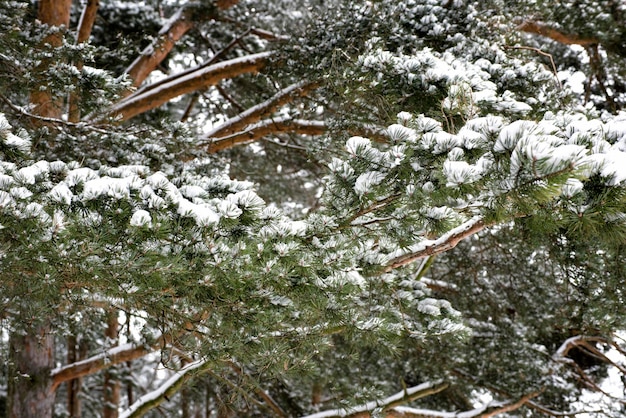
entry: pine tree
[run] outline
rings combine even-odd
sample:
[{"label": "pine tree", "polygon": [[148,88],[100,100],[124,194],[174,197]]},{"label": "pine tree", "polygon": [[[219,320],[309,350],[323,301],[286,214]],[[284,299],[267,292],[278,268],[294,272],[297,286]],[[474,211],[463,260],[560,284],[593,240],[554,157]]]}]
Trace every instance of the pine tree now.
[{"label": "pine tree", "polygon": [[[624,327],[620,312],[623,271],[626,125],[621,74],[622,7],[616,2],[565,2],[587,5],[584,26],[562,9],[531,5],[452,1],[350,2],[224,0],[193,2],[51,1],[0,3],[0,21],[7,30],[0,34],[0,252],[7,414],[11,416],[154,416],[157,407],[171,416],[288,416],[452,416],[444,411],[461,410],[467,416],[575,414],[586,389],[597,389],[609,366],[624,370],[604,349],[624,350],[615,333]],[[586,94],[579,95],[566,82],[577,69],[588,71]],[[547,53],[538,46],[546,38],[554,41]],[[615,25],[592,26],[608,16]],[[585,53],[563,45],[584,45]]]}]

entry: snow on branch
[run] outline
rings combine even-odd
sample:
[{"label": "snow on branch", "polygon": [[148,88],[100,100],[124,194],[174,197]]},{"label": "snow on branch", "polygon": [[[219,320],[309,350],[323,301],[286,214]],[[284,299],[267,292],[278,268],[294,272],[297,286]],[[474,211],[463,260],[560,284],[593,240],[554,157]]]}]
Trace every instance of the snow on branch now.
[{"label": "snow on branch", "polygon": [[176,372],[157,389],[142,396],[126,410],[119,415],[119,418],[129,418],[141,416],[151,409],[155,408],[167,398],[177,392],[182,385],[191,377],[191,372],[198,370],[209,363],[208,360],[202,359],[190,363]]},{"label": "snow on branch", "polygon": [[[183,36],[198,23],[212,19],[217,16],[217,11],[215,7],[200,6],[196,4],[192,3],[183,6],[177,10],[174,14],[164,25],[159,32],[158,36],[153,43],[146,47],[130,66],[126,69],[125,73],[131,78],[135,87],[140,86],[148,76],[163,60],[168,55],[179,39]],[[233,2],[217,1],[219,9],[225,9],[237,2]]]},{"label": "snow on branch", "polygon": [[52,381],[52,390],[56,390],[59,385],[70,380],[88,375],[93,374],[117,364],[143,357],[149,353],[153,352],[153,348],[142,345],[131,344],[127,344],[111,348],[99,354],[68,365],[52,369],[50,373]]},{"label": "snow on branch", "polygon": [[315,87],[315,84],[310,82],[299,82],[284,88],[269,99],[250,108],[236,116],[226,121],[206,134],[205,140],[222,137],[233,134],[239,131],[243,128],[268,116],[277,108],[293,100],[294,96],[299,95],[304,95],[310,90]]},{"label": "snow on branch", "polygon": [[482,418],[489,418],[497,416],[504,413],[513,411],[525,405],[533,398],[538,396],[539,392],[534,392],[521,397],[518,401],[492,402],[472,410],[461,412],[445,412],[405,407],[397,407],[385,416],[396,418],[473,418],[477,417]]},{"label": "snow on branch", "polygon": [[182,77],[175,75],[164,79],[159,87],[145,91],[141,90],[121,101],[110,110],[109,115],[115,117],[126,120],[157,107],[178,96],[192,92],[196,90],[214,85],[221,80],[247,73],[253,73],[259,71],[264,65],[271,52],[262,52],[241,57],[211,65],[206,67],[202,65]]},{"label": "snow on branch", "polygon": [[262,121],[250,127],[245,130],[228,136],[211,140],[207,145],[210,153],[215,153],[233,147],[237,145],[256,141],[270,134],[283,133],[295,133],[305,135],[321,135],[325,133],[327,128],[323,121],[310,121],[298,119],[284,118],[275,118]]},{"label": "snow on branch", "polygon": [[462,240],[482,230],[488,226],[480,216],[476,216],[465,222],[457,227],[452,229],[435,240],[425,240],[411,247],[408,252],[391,258],[384,270],[386,272],[411,263],[421,258],[438,254],[448,251],[455,247]]},{"label": "snow on branch", "polygon": [[378,410],[384,412],[389,411],[398,406],[406,403],[438,393],[448,388],[449,384],[441,380],[424,383],[404,390],[382,400],[371,401],[361,406],[350,409],[339,409],[324,411],[303,417],[304,418],[346,418],[369,417],[373,411]]}]

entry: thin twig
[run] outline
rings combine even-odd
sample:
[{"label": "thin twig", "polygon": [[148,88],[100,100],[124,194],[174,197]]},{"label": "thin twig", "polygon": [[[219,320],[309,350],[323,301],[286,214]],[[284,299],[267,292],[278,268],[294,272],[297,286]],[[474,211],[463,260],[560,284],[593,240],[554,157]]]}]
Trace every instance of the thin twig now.
[{"label": "thin twig", "polygon": [[557,86],[562,90],[562,84],[558,77],[558,73],[552,54],[545,52],[540,49],[535,47],[525,46],[504,46],[504,49],[514,49],[529,50],[537,53],[541,55],[549,58],[551,64],[552,70],[554,74]]}]

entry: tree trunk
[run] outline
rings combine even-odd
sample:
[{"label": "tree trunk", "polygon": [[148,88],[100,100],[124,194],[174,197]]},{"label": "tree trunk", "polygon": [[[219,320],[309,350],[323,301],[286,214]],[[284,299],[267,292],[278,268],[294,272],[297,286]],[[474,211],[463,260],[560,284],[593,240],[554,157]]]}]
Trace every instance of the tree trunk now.
[{"label": "tree trunk", "polygon": [[50,371],[54,366],[54,338],[50,330],[50,325],[46,323],[38,326],[33,329],[27,329],[25,335],[21,333],[13,333],[10,338],[10,364],[8,404],[8,416],[12,418],[45,418],[52,417],[55,398],[52,388],[52,380],[50,376]]},{"label": "tree trunk", "polygon": [[[68,26],[69,22],[71,6],[71,0],[41,0],[39,3],[38,18],[41,23],[51,26]],[[34,113],[40,116],[56,118],[60,118],[62,114],[62,101],[54,97],[48,89],[43,90],[35,89],[31,93],[30,101],[34,106]],[[48,44],[53,47],[59,47],[62,43],[62,37],[58,32],[45,38],[42,44]],[[44,60],[36,71],[41,72],[45,71],[52,61]]]},{"label": "tree trunk", "polygon": [[[79,396],[82,382],[81,377],[67,382],[67,409],[70,417],[81,417],[81,404]],[[76,337],[72,335],[67,338],[67,360],[69,365],[79,360],[80,357],[78,353],[78,341]]]},{"label": "tree trunk", "polygon": [[[120,399],[120,383],[116,371],[117,373],[116,366],[105,370],[104,383],[104,399],[103,418],[117,418],[119,414],[118,410]],[[113,343],[112,346],[117,344],[118,338],[118,330],[119,326],[118,319],[118,312],[114,310],[107,313],[107,325],[106,334],[107,340]]]}]

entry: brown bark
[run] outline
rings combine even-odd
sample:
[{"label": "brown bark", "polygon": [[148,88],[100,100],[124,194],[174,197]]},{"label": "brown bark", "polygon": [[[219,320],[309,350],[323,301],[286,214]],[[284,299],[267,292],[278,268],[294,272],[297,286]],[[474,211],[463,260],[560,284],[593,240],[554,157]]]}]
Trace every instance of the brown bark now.
[{"label": "brown bark", "polygon": [[190,7],[178,12],[178,16],[172,21],[168,22],[166,26],[161,29],[158,37],[153,44],[145,48],[137,59],[127,68],[125,72],[132,80],[132,85],[135,87],[140,86],[148,76],[164,59],[169,53],[179,39],[188,31],[193,27],[195,23],[192,19]]},{"label": "brown bark", "polygon": [[[103,407],[103,418],[118,418],[118,408],[120,400],[120,383],[114,366],[106,369],[104,376],[103,395],[104,400]],[[118,341],[118,331],[119,327],[118,320],[118,313],[115,309],[107,313],[107,328],[105,334],[106,340],[113,343],[113,345],[117,345]]]},{"label": "brown bark", "polygon": [[31,329],[27,329],[25,335],[15,332],[10,336],[10,350],[11,366],[9,383],[8,406],[8,415],[12,418],[30,418],[34,417],[43,418],[52,417],[55,397],[50,376],[50,371],[54,365],[54,339],[49,324],[45,323]]},{"label": "brown bark", "polygon": [[569,45],[577,44],[585,46],[599,43],[598,38],[587,38],[581,37],[575,34],[570,34],[559,31],[541,23],[531,21],[527,21],[519,25],[518,29],[525,32],[544,36],[561,43]]},{"label": "brown bark", "polygon": [[209,142],[207,150],[211,153],[215,153],[242,144],[253,142],[271,134],[284,133],[294,133],[304,135],[321,135],[325,133],[327,129],[323,122],[316,121],[294,120],[268,120],[261,123],[246,130],[226,137],[215,139]]},{"label": "brown bark", "polygon": [[95,22],[96,17],[99,6],[99,0],[88,0],[83,11],[81,15],[77,32],[77,36],[76,43],[79,44],[85,42],[87,42],[91,34],[93,26]]},{"label": "brown bark", "polygon": [[[41,23],[56,27],[63,26],[67,27],[69,23],[70,12],[71,8],[71,0],[42,0],[39,2],[38,19]],[[34,107],[33,113],[45,117],[60,118],[62,114],[62,101],[55,99],[49,90],[42,90],[36,89],[31,92],[30,100]],[[48,36],[44,39],[43,44],[49,44],[52,48],[62,45],[62,37],[60,33],[56,33]],[[44,72],[50,64],[50,60],[45,60],[37,67],[36,72]]]},{"label": "brown bark", "polygon": [[[77,31],[76,39],[76,43],[80,44],[88,41],[95,21],[99,4],[99,0],[88,0],[82,12]],[[77,93],[72,93],[69,98],[68,113],[68,121],[75,123],[80,120],[80,112]],[[80,71],[83,67],[83,62],[77,62],[76,66]]]},{"label": "brown bark", "polygon": [[[136,87],[140,86],[154,69],[161,63],[170,52],[178,40],[182,37],[199,22],[203,22],[217,17],[217,10],[213,7],[209,7],[202,5],[191,4],[184,6],[176,12],[165,25],[161,29],[157,38],[151,45],[144,49],[139,57],[127,68],[125,72],[132,80],[132,85]],[[229,8],[238,3],[238,0],[216,0],[217,9],[224,10]]]},{"label": "brown bark", "polygon": [[306,95],[312,89],[316,87],[316,83],[297,83],[282,90],[269,99],[251,108],[228,120],[207,134],[205,139],[218,138],[237,133],[249,125],[257,122],[271,115],[274,110],[283,105],[292,101],[296,97]]},{"label": "brown bark", "polygon": [[113,352],[107,356],[98,355],[84,360],[52,371],[51,374],[53,391],[61,384],[72,379],[93,374],[112,366],[120,363],[137,359],[142,357],[154,351],[152,347],[138,346],[134,346]]},{"label": "brown bark", "polygon": [[242,74],[258,72],[264,65],[270,53],[260,53],[234,59],[205,67],[201,66],[196,70],[183,77],[176,75],[165,79],[158,88],[150,89],[146,91],[139,91],[120,102],[111,111],[109,115],[126,120],[152,109],[156,108],[174,98],[194,91],[214,85],[223,79],[235,77]]},{"label": "brown bark", "polygon": [[[67,409],[70,417],[82,417],[82,404],[79,394],[81,393],[83,380],[82,378],[76,378],[67,382]],[[67,360],[69,364],[79,361],[85,357],[87,352],[87,346],[84,340],[79,341],[74,335],[67,338],[67,348],[68,346]]]}]

